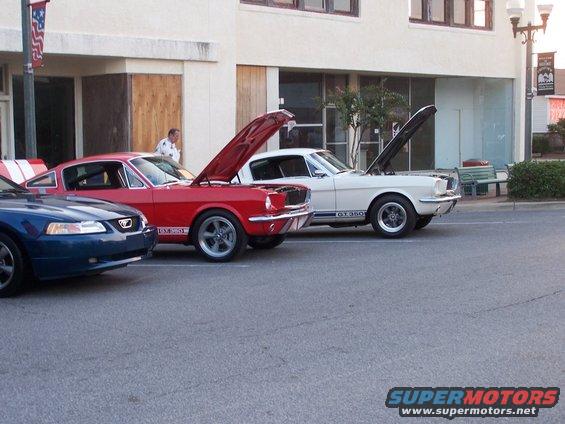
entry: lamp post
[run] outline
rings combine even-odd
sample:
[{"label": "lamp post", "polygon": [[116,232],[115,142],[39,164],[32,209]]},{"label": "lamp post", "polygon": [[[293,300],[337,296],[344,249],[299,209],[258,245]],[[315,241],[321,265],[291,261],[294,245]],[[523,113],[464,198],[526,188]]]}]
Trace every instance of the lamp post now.
[{"label": "lamp post", "polygon": [[520,20],[525,8],[524,0],[507,0],[507,10],[513,29],[514,39],[519,33],[525,37],[521,44],[526,44],[526,88],[525,111],[526,115],[525,120],[525,160],[531,160],[532,152],[532,102],[533,98],[532,75],[532,67],[533,45],[535,42],[535,33],[539,30],[543,30],[544,34],[547,27],[547,23],[554,4],[547,2],[538,5],[538,10],[542,20],[542,25],[534,25],[530,22],[525,26],[519,26]]},{"label": "lamp post", "polygon": [[24,61],[23,70],[24,104],[25,137],[26,153],[26,158],[37,158],[36,132],[35,107],[34,72],[32,65],[31,38],[31,19],[30,2],[27,0],[21,0],[22,28],[22,40]]}]

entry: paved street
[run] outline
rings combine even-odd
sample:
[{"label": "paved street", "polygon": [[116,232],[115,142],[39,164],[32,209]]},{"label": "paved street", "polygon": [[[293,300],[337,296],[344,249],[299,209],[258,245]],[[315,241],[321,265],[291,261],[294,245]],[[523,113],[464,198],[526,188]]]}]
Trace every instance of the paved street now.
[{"label": "paved street", "polygon": [[[386,393],[392,386],[558,386],[565,388],[565,209],[546,211],[456,213],[440,219],[407,239],[392,241],[376,238],[367,226],[356,230],[315,228],[294,236],[274,251],[250,251],[234,264],[217,265],[205,263],[188,247],[159,247],[153,259],[99,277],[52,283],[37,287],[17,298],[0,300],[0,423],[356,423],[441,422],[445,420],[399,418],[397,410],[384,408]],[[564,398],[555,409],[541,410],[539,419],[457,419],[453,422],[565,423]]]}]

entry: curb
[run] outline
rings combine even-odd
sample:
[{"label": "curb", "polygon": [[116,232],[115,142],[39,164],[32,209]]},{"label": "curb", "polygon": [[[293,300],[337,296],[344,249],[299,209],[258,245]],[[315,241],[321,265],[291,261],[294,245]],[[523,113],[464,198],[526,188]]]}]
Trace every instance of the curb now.
[{"label": "curb", "polygon": [[508,211],[519,211],[542,210],[558,210],[565,209],[565,201],[548,201],[544,202],[502,202],[478,204],[474,204],[458,203],[453,212],[485,212]]}]

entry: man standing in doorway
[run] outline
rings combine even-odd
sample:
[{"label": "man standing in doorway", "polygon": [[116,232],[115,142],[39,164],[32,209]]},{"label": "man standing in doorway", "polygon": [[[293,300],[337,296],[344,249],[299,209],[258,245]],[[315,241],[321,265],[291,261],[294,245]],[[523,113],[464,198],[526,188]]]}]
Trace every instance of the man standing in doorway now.
[{"label": "man standing in doorway", "polygon": [[170,157],[177,162],[180,162],[180,150],[177,149],[176,144],[180,138],[180,130],[176,128],[171,128],[168,133],[168,137],[161,140],[157,145],[155,152],[157,154]]}]

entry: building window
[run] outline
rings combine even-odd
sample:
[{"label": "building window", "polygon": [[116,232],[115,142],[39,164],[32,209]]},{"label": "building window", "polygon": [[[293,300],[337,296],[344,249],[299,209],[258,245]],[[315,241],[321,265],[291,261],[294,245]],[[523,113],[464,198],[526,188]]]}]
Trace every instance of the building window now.
[{"label": "building window", "polygon": [[493,30],[493,4],[494,0],[410,0],[410,21],[414,22],[459,27]]},{"label": "building window", "polygon": [[[435,79],[431,78],[389,77],[361,76],[360,81],[361,90],[369,86],[383,86],[389,90],[400,94],[408,101],[409,109],[403,112],[399,120],[386,122],[381,131],[374,127],[365,132],[361,141],[359,165],[361,169],[365,169],[373,161],[410,117],[423,107],[435,103]],[[392,166],[396,171],[419,170],[427,170],[434,169],[435,129],[435,119],[428,120],[392,160]]]},{"label": "building window", "polygon": [[330,105],[324,108],[319,106],[327,95],[339,88],[345,88],[348,83],[348,75],[333,75],[317,73],[281,72],[279,77],[281,102],[280,107],[288,110],[296,115],[297,124],[290,132],[286,126],[280,132],[281,148],[304,148],[327,149],[333,152],[342,160],[346,160],[348,138],[335,107]]},{"label": "building window", "polygon": [[359,6],[358,8],[359,0],[240,0],[242,3],[294,9],[324,13],[351,15],[358,16]]}]

